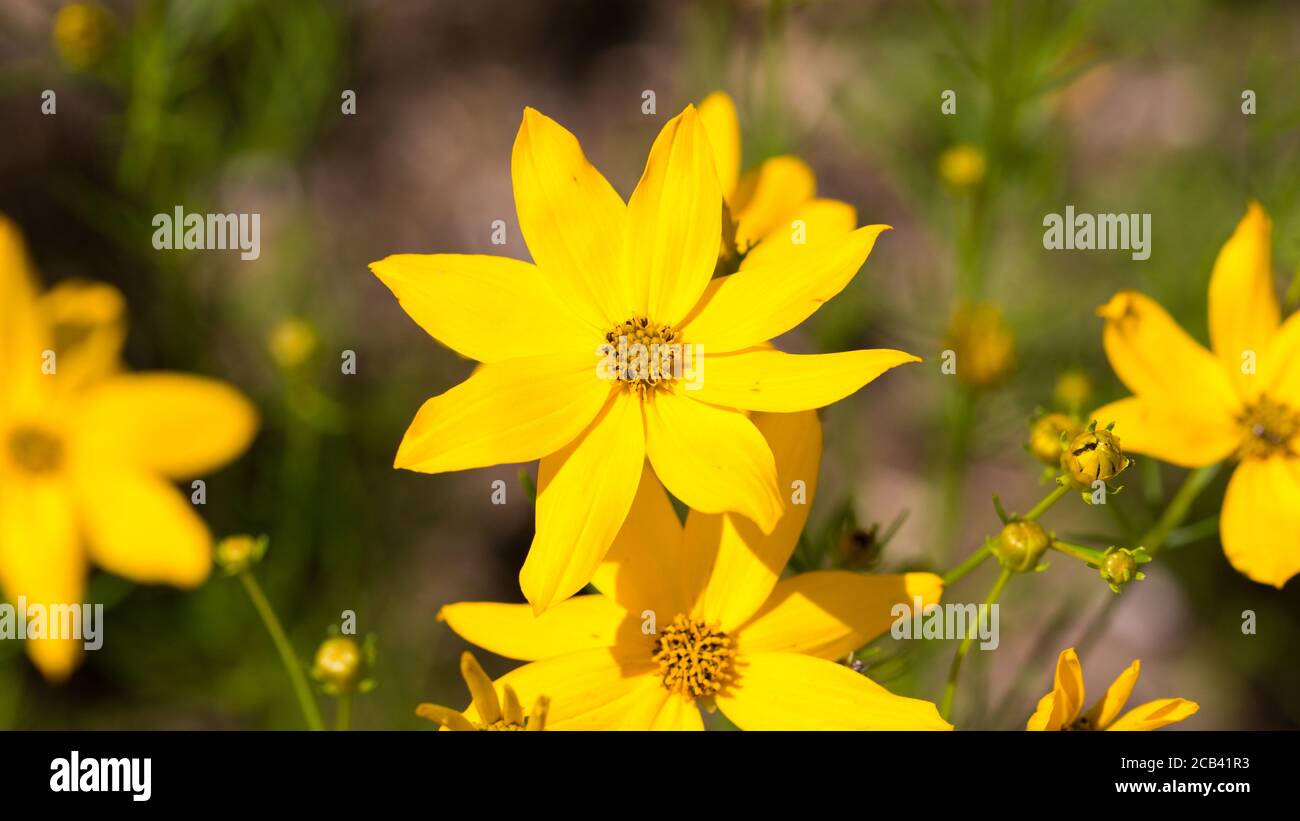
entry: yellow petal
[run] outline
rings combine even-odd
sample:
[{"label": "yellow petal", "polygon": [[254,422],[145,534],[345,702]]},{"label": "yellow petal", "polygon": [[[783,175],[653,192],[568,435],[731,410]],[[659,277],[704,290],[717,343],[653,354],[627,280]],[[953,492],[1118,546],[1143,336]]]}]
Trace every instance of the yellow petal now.
[{"label": "yellow petal", "polygon": [[463,714],[450,708],[439,705],[425,703],[417,706],[416,714],[439,724],[445,729],[457,731],[476,731],[477,729]]},{"label": "yellow petal", "polygon": [[647,609],[664,614],[668,620],[679,613],[689,613],[706,582],[711,554],[688,550],[683,538],[682,525],[663,487],[650,466],[645,464],[632,507],[605,559],[592,579],[592,584],[624,609],[638,618]]},{"label": "yellow petal", "polygon": [[702,717],[699,708],[694,700],[671,694],[664,701],[662,706],[648,729],[662,731],[700,731],[704,729]]},{"label": "yellow petal", "polygon": [[[78,605],[83,601],[86,561],[76,530],[76,512],[66,487],[60,482],[44,480],[35,482],[0,475],[0,587],[9,601],[17,604],[20,595],[28,606],[43,605],[48,615],[51,605]],[[65,680],[80,661],[83,641],[64,638],[26,640],[26,652],[47,680],[54,682]]]},{"label": "yellow petal", "polygon": [[1110,364],[1121,381],[1140,398],[1166,406],[1181,407],[1197,418],[1235,417],[1241,406],[1227,371],[1218,359],[1184,332],[1158,303],[1135,291],[1121,291],[1097,311],[1105,320],[1103,342]]},{"label": "yellow petal", "polygon": [[193,478],[222,466],[239,456],[248,446],[259,426],[257,410],[239,391],[222,381],[177,373],[120,374],[96,383],[82,406],[76,446],[82,459],[124,461],[171,478]]},{"label": "yellow petal", "polygon": [[125,300],[117,289],[109,285],[78,280],[65,280],[40,297],[38,306],[50,331],[52,348],[57,356],[57,372],[54,378],[60,390],[69,393],[112,374],[120,368],[120,353],[126,335]]},{"label": "yellow petal", "polygon": [[1280,308],[1274,287],[1270,245],[1272,222],[1258,201],[1251,201],[1246,214],[1220,251],[1214,266],[1209,288],[1209,331],[1214,350],[1237,385],[1242,397],[1251,397],[1257,392],[1260,382],[1256,374],[1242,373],[1243,353],[1251,350],[1255,357],[1262,356],[1277,331],[1280,320]]},{"label": "yellow petal", "polygon": [[36,394],[47,385],[48,375],[42,372],[43,354],[48,348],[48,334],[41,315],[36,309],[36,283],[23,239],[16,225],[0,215],[0,417],[21,408],[30,408],[40,403]]},{"label": "yellow petal", "polygon": [[481,255],[421,254],[398,254],[369,265],[373,273],[393,292],[406,312],[431,336],[464,356],[484,363],[551,353],[593,352],[608,328],[584,323],[556,298],[545,273],[532,264],[503,257]]},{"label": "yellow petal", "polygon": [[1254,581],[1281,588],[1300,571],[1300,459],[1275,457],[1266,460],[1248,459],[1238,465],[1228,484],[1221,514],[1220,529],[1225,555],[1236,570]]},{"label": "yellow petal", "polygon": [[858,672],[829,661],[795,653],[759,653],[738,658],[739,680],[716,697],[717,705],[733,723],[745,730],[951,730],[952,726],[941,718],[934,703],[895,695]]},{"label": "yellow petal", "polygon": [[1093,706],[1086,715],[1090,727],[1094,729],[1108,729],[1120,714],[1129,698],[1140,674],[1140,660],[1134,660],[1131,665],[1122,672],[1111,685],[1102,699]]},{"label": "yellow petal", "polygon": [[100,567],[139,583],[163,583],[192,588],[207,578],[212,562],[212,547],[210,533],[188,498],[166,482],[138,469],[107,465],[80,466],[76,473],[76,487],[91,559]]},{"label": "yellow petal", "polygon": [[523,725],[525,721],[525,716],[523,708],[517,695],[511,686],[504,685],[501,699],[503,719],[507,724],[518,725]]},{"label": "yellow petal", "polygon": [[590,423],[610,396],[610,383],[597,377],[593,352],[537,356],[482,365],[461,384],[426,401],[415,416],[399,447],[394,466],[429,473],[434,473],[529,461],[554,453],[574,440]]},{"label": "yellow petal", "polygon": [[778,156],[767,160],[740,180],[731,202],[734,218],[737,224],[737,246],[740,252],[750,248],[775,231],[789,230],[791,221],[799,208],[814,197],[816,186],[813,172],[803,160],[792,156]]},{"label": "yellow petal", "polygon": [[445,606],[438,612],[438,619],[446,622],[455,633],[472,644],[504,657],[527,661],[553,657],[580,650],[613,646],[618,632],[629,614],[603,595],[580,595],[558,603],[536,617],[528,604],[505,604],[490,602],[461,602]]},{"label": "yellow petal", "polygon": [[1130,397],[1099,408],[1090,415],[1102,427],[1114,422],[1114,432],[1126,452],[1144,454],[1183,467],[1200,467],[1216,463],[1232,455],[1240,443],[1241,434],[1239,425],[1232,418],[1220,415],[1194,416],[1192,405],[1167,406],[1137,397]]},{"label": "yellow petal", "polygon": [[1257,362],[1257,374],[1261,384],[1272,397],[1295,408],[1300,408],[1300,312],[1295,312],[1285,321]]},{"label": "yellow petal", "polygon": [[1073,724],[1082,711],[1085,694],[1081,668],[1077,654],[1073,647],[1061,652],[1056,669],[1053,690],[1039,701],[1036,711],[1028,721],[1027,730],[1062,730]]},{"label": "yellow petal", "polygon": [[797,256],[805,251],[809,246],[844,237],[857,227],[857,213],[853,206],[837,200],[827,199],[813,199],[805,203],[793,212],[787,224],[779,225],[748,252],[741,264],[740,270],[765,265],[783,259],[792,265],[797,264]]},{"label": "yellow petal", "polygon": [[1152,701],[1135,708],[1122,716],[1106,729],[1117,731],[1137,731],[1154,730],[1184,720],[1197,712],[1200,708],[1197,703],[1181,698],[1168,698]]},{"label": "yellow petal", "polygon": [[888,370],[902,364],[922,361],[919,357],[901,351],[881,349],[810,355],[794,355],[771,349],[761,348],[714,356],[706,356],[698,390],[687,392],[691,397],[715,405],[744,409],[784,413],[823,407],[850,395]]},{"label": "yellow petal", "polygon": [[483,724],[492,724],[502,719],[500,704],[493,682],[470,652],[464,652],[461,657],[460,664],[461,673],[471,694],[473,704],[478,718]]},{"label": "yellow petal", "polygon": [[717,90],[704,99],[699,106],[699,117],[707,133],[713,154],[714,162],[723,195],[729,201],[736,187],[741,163],[741,142],[739,122],[735,106],[729,95]]},{"label": "yellow petal", "polygon": [[682,113],[667,123],[653,144],[643,175],[628,203],[630,280],[633,290],[635,313],[659,324],[677,324],[694,307],[713,274],[718,258],[722,197],[708,139],[694,106],[688,106]]},{"label": "yellow petal", "polygon": [[620,196],[586,158],[576,138],[559,124],[531,108],[526,108],[512,153],[512,175],[519,225],[533,259],[545,274],[558,298],[587,324],[608,329],[629,318],[632,304],[625,274],[626,208]]},{"label": "yellow petal", "polygon": [[628,391],[617,389],[604,410],[580,437],[554,454],[544,457],[539,467],[536,512],[536,533],[520,575],[521,590],[538,613],[582,589],[591,579],[622,526],[635,496],[645,458],[644,429],[640,400]]},{"label": "yellow petal", "polygon": [[752,520],[765,532],[771,532],[780,517],[783,505],[776,484],[777,473],[771,451],[754,424],[741,413],[708,405],[674,392],[659,390],[644,402],[646,417],[647,454],[658,476],[670,492],[692,509],[707,513],[737,512]]},{"label": "yellow petal", "polygon": [[713,280],[696,310],[683,326],[683,342],[702,344],[707,353],[716,354],[748,348],[778,336],[796,326],[844,288],[865,262],[878,236],[888,226],[874,225],[861,228],[845,236],[807,247],[797,255],[776,254],[770,262],[746,268],[738,273]]},{"label": "yellow petal", "polygon": [[801,653],[831,660],[842,658],[887,631],[895,620],[893,608],[900,603],[912,608],[918,596],[923,606],[938,603],[943,587],[941,578],[931,573],[913,573],[894,575],[866,575],[844,571],[816,571],[801,574],[778,582],[762,609],[737,631],[738,648],[744,653],[773,652]]},{"label": "yellow petal", "polygon": [[814,410],[789,414],[754,414],[753,422],[771,449],[776,466],[778,489],[789,502],[776,527],[766,536],[752,521],[733,515],[708,515],[693,509],[688,515],[684,541],[689,554],[707,557],[711,566],[708,583],[696,606],[696,613],[707,622],[720,624],[723,630],[732,630],[747,621],[767,601],[797,542],[815,497],[822,446],[821,425]]}]

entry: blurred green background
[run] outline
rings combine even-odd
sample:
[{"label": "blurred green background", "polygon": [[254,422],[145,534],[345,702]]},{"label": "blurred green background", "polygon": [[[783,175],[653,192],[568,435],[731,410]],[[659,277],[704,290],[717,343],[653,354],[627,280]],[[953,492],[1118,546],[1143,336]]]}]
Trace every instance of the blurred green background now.
[{"label": "blurred green background", "polygon": [[[377,690],[356,701],[355,727],[425,728],[417,702],[467,703],[455,662],[466,645],[433,619],[440,604],[460,600],[522,601],[515,577],[531,538],[531,505],[512,466],[436,477],[392,470],[392,455],[416,408],[472,369],[423,333],[365,266],[393,252],[501,253],[526,259],[511,196],[509,154],[523,106],[533,105],[568,127],[621,194],[631,193],[654,135],[669,117],[716,88],[731,92],[741,113],[745,168],[777,153],[799,153],[818,173],[819,193],[855,204],[861,222],[893,224],[854,283],[781,345],[801,352],[896,346],[926,357],[827,410],[821,490],[798,566],[947,570],[997,528],[991,494],[1024,511],[1047,491],[1022,446],[1036,409],[1051,407],[1059,374],[1077,368],[1095,385],[1089,407],[1124,394],[1103,357],[1095,308],[1119,288],[1140,288],[1206,342],[1206,289],[1214,256],[1254,196],[1272,213],[1279,293],[1300,269],[1300,101],[1294,65],[1300,22],[1292,2],[741,2],[340,2],[221,0],[110,2],[66,12],[58,2],[0,0],[0,210],[21,225],[45,285],[73,276],[108,281],[126,293],[131,318],[126,358],[133,369],[180,369],[219,376],[241,387],[262,409],[264,428],[247,455],[209,480],[205,516],[215,534],[266,533],[271,550],[257,572],[304,665],[344,609],[378,639]],[[1094,572],[1058,555],[1047,572],[1012,584],[1003,600],[1001,648],[970,657],[955,718],[959,727],[1020,728],[1049,683],[1058,651],[1077,643],[1094,696],[1135,657],[1144,661],[1135,700],[1180,695],[1202,704],[1185,729],[1300,727],[1300,593],[1263,587],[1236,575],[1223,557],[1214,526],[1226,470],[1119,606]],[[238,581],[215,575],[196,592],[140,587],[97,572],[89,599],[109,604],[106,640],[66,685],[48,687],[15,646],[0,647],[0,728],[300,728],[303,719],[273,647]],[[1106,512],[1064,502],[1045,521],[1058,531],[1125,544],[1147,528],[1185,472],[1141,463]],[[989,386],[966,386],[939,371],[956,306],[981,299],[999,306],[1015,359]],[[260,212],[262,256],[153,250],[151,217],[180,205],[190,212]],[[1070,204],[1080,211],[1152,214],[1152,257],[1137,263],[1124,251],[1043,251],[1042,218]],[[872,676],[896,691],[937,701],[954,644],[885,641],[862,654]],[[959,143],[977,148],[987,170],[967,188],[939,173],[940,155]],[[987,566],[952,589],[949,600],[981,601],[995,571]],[[491,505],[495,479],[508,482],[508,504]],[[57,114],[40,113],[42,90],[57,92]],[[1240,632],[1244,609],[1258,613],[1257,635]],[[489,242],[496,219],[508,224],[504,249]],[[642,91],[656,91],[657,113],[642,114]],[[355,351],[356,374],[340,373],[342,352]],[[1257,114],[1241,113],[1245,89],[1256,93]],[[956,114],[941,112],[943,91],[955,91]],[[343,91],[355,91],[355,114],[341,113]],[[492,673],[511,665],[480,653]]]}]

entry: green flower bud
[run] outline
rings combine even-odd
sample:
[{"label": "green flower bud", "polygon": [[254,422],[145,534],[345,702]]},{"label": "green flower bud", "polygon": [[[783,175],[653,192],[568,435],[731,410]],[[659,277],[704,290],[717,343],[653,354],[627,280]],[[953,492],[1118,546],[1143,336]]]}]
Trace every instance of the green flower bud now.
[{"label": "green flower bud", "polygon": [[1035,520],[1016,520],[1005,525],[998,537],[989,545],[1005,569],[1020,573],[1029,572],[1037,569],[1043,555],[1051,544],[1051,538],[1044,528]]}]

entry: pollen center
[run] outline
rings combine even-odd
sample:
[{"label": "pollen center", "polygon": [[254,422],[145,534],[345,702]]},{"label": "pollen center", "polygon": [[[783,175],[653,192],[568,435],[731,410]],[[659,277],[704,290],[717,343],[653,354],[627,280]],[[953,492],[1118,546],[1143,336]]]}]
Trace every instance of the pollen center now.
[{"label": "pollen center", "polygon": [[44,429],[34,426],[21,426],[10,430],[8,437],[8,451],[13,462],[19,469],[31,474],[45,474],[55,472],[62,465],[64,458],[63,444],[59,437]]},{"label": "pollen center", "polygon": [[672,692],[692,697],[701,697],[716,694],[732,679],[732,665],[735,653],[731,640],[725,633],[710,627],[702,621],[678,614],[672,624],[661,630],[653,646],[653,660],[658,662],[664,687]]},{"label": "pollen center", "polygon": [[527,729],[524,725],[507,721],[503,718],[489,724],[480,725],[479,729],[486,731],[521,731]]},{"label": "pollen center", "polygon": [[606,333],[607,353],[612,365],[610,372],[615,379],[643,397],[649,392],[681,376],[682,348],[677,332],[669,325],[655,323],[644,317],[632,317]]},{"label": "pollen center", "polygon": [[1262,459],[1278,455],[1295,455],[1290,446],[1291,441],[1300,433],[1300,413],[1286,404],[1277,402],[1262,395],[1256,403],[1248,407],[1239,418],[1244,433],[1237,454],[1239,459]]}]

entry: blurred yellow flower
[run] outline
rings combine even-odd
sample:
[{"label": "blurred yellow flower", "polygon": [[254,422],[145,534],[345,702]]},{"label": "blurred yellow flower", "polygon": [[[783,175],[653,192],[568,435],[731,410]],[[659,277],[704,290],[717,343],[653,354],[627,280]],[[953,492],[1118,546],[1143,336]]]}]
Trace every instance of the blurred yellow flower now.
[{"label": "blurred yellow flower", "polygon": [[[188,499],[169,484],[168,479],[191,479],[228,462],[245,449],[258,425],[252,404],[230,386],[214,380],[168,372],[132,375],[118,372],[123,329],[121,295],[104,285],[62,284],[40,299],[21,238],[14,224],[0,216],[0,587],[9,598],[48,605],[81,603],[89,562],[137,582],[195,586],[207,576],[213,558],[210,534]],[[48,679],[59,680],[73,671],[82,643],[65,639],[28,640],[27,652]]]},{"label": "blurred yellow flower", "polygon": [[1065,445],[1083,431],[1077,421],[1068,415],[1060,413],[1049,413],[1036,420],[1032,425],[1028,445],[1029,451],[1041,462],[1054,470],[1060,468]]},{"label": "blurred yellow flower", "polygon": [[857,224],[856,209],[848,203],[816,196],[816,179],[810,167],[801,159],[787,154],[771,158],[742,175],[740,126],[734,102],[725,92],[717,91],[705,98],[699,105],[699,117],[708,135],[723,196],[735,230],[734,248],[722,248],[723,254],[747,253],[761,261],[794,245],[817,243],[841,237],[853,231]]},{"label": "blurred yellow flower", "polygon": [[64,5],[57,13],[53,25],[52,38],[57,51],[62,59],[72,68],[83,69],[96,63],[106,54],[115,32],[115,21],[110,11],[98,3],[77,2]]},{"label": "blurred yellow flower", "polygon": [[960,305],[951,318],[944,342],[946,348],[956,353],[955,374],[960,382],[974,389],[987,389],[999,385],[1010,372],[1015,362],[1015,338],[1003,319],[999,307],[993,303],[979,302]]},{"label": "blurred yellow flower", "polygon": [[305,362],[315,350],[318,340],[314,328],[306,321],[296,317],[291,317],[282,320],[275,325],[268,336],[267,344],[272,357],[278,366],[286,370],[292,370]]},{"label": "blurred yellow flower", "polygon": [[[512,171],[519,225],[536,264],[489,256],[401,254],[370,265],[423,329],[450,348],[482,363],[462,384],[425,402],[406,433],[395,459],[395,467],[435,473],[540,459],[535,538],[519,578],[524,593],[538,613],[583,588],[600,563],[628,513],[647,459],[673,496],[702,513],[739,512],[770,532],[783,508],[771,451],[746,411],[792,412],[824,406],[856,391],[890,368],[919,358],[891,349],[802,356],[785,354],[765,344],[803,321],[850,282],[886,226],[868,226],[823,243],[787,249],[760,264],[749,258],[736,274],[713,279],[721,229],[722,197],[710,144],[693,105],[665,125],[653,146],[643,175],[627,205],[587,160],[573,135],[535,110],[526,109],[514,148]],[[650,371],[619,362],[622,353],[638,347]]]},{"label": "blurred yellow flower", "polygon": [[796,544],[815,492],[822,440],[815,411],[788,414],[755,414],[755,421],[775,450],[781,488],[800,488],[807,498],[789,506],[774,530],[766,535],[743,517],[689,511],[684,527],[651,470],[644,471],[633,508],[593,583],[600,593],[573,597],[535,618],[528,605],[461,603],[445,606],[438,616],[463,638],[498,655],[530,662],[499,680],[526,699],[545,693],[552,699],[547,726],[553,729],[703,729],[699,707],[718,708],[741,729],[951,729],[931,702],[895,696],[863,675],[834,662],[890,629],[894,604],[937,603],[943,590],[940,577],[926,573],[872,576],[843,571],[810,572],[782,580],[779,576]]},{"label": "blurred yellow flower", "polygon": [[1280,588],[1300,570],[1300,313],[1282,322],[1271,266],[1271,220],[1259,204],[1251,201],[1246,214],[1218,255],[1209,286],[1209,324],[1213,353],[1184,332],[1160,305],[1134,290],[1118,293],[1097,312],[1106,319],[1102,342],[1116,375],[1135,395],[1095,410],[1093,419],[1114,420],[1128,450],[1149,455],[1182,467],[1203,467],[1232,457],[1239,462],[1227,487],[1220,519],[1221,540],[1228,560],[1242,575]]},{"label": "blurred yellow flower", "polygon": [[957,144],[944,150],[939,157],[938,166],[940,178],[949,186],[956,189],[967,189],[979,185],[983,180],[987,171],[987,161],[985,153],[979,147],[969,144]]},{"label": "blurred yellow flower", "polygon": [[470,652],[464,652],[461,658],[461,672],[473,699],[471,708],[464,713],[439,705],[424,703],[417,707],[416,714],[439,724],[445,729],[455,731],[478,730],[517,730],[540,731],[546,728],[550,700],[542,694],[535,698],[530,715],[525,719],[522,705],[514,689],[505,683],[499,696],[494,684]]},{"label": "blurred yellow flower", "polygon": [[1077,368],[1072,368],[1064,371],[1058,376],[1054,388],[1053,397],[1057,405],[1072,412],[1077,412],[1088,404],[1092,396],[1093,387],[1091,379],[1085,372]]},{"label": "blurred yellow flower", "polygon": [[1185,720],[1198,711],[1199,707],[1195,702],[1180,698],[1166,698],[1148,702],[1121,714],[1139,677],[1140,663],[1137,659],[1113,682],[1101,700],[1085,713],[1083,709],[1085,693],[1080,662],[1074,648],[1068,648],[1059,655],[1053,690],[1041,699],[1034,714],[1029,719],[1026,729],[1032,731],[1087,730],[1107,730],[1120,731],[1153,730]]}]

